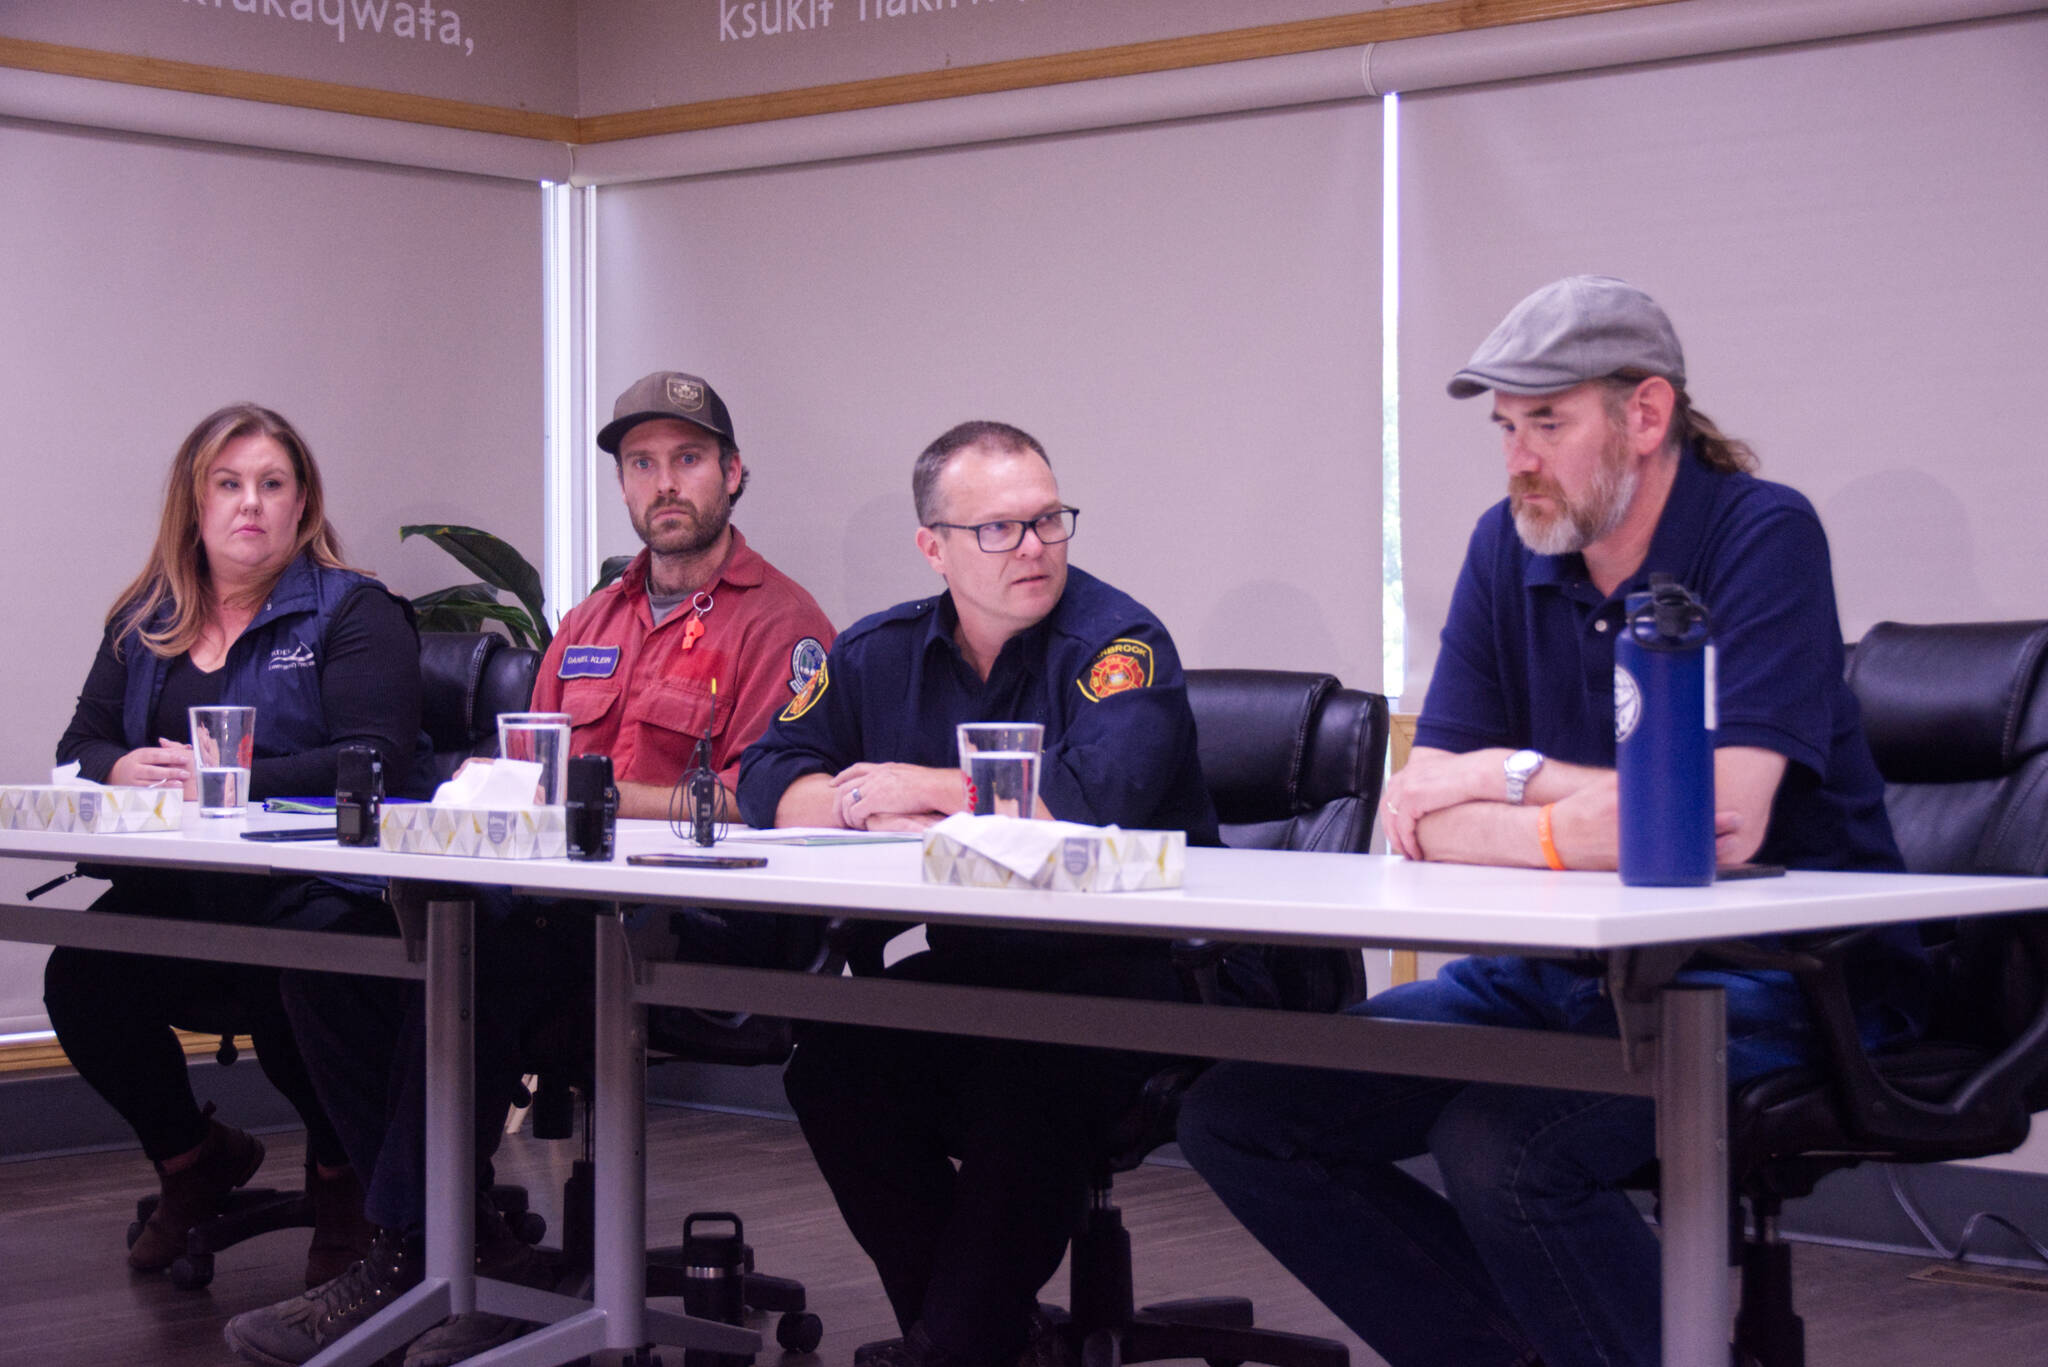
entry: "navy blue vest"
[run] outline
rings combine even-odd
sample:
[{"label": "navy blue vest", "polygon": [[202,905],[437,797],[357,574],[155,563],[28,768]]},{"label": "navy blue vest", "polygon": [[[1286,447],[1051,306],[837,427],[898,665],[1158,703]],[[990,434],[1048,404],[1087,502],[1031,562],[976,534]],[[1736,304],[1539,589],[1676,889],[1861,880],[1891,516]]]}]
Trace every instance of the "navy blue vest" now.
[{"label": "navy blue vest", "polygon": [[[254,619],[230,647],[224,666],[221,704],[254,706],[258,713],[255,756],[283,757],[329,744],[321,695],[321,667],[326,634],[335,612],[353,591],[365,586],[387,593],[378,582],[354,571],[320,568],[303,554],[288,566]],[[127,670],[122,722],[125,743],[132,748],[156,743],[151,721],[171,663],[150,652],[132,632],[122,645]],[[433,778],[431,742],[423,731],[417,737],[411,775],[403,795],[426,795]],[[168,604],[157,621],[169,616]]]}]

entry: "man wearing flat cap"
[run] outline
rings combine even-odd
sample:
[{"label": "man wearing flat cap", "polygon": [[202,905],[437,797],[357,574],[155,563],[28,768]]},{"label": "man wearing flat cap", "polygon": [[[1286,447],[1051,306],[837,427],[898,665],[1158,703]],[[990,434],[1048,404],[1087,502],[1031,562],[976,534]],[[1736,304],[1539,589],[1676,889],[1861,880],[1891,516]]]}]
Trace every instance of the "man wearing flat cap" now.
[{"label": "man wearing flat cap", "polygon": [[[1488,393],[1505,452],[1509,495],[1480,518],[1459,577],[1409,763],[1388,785],[1381,813],[1392,847],[1409,858],[1560,869],[1616,868],[1614,649],[1627,595],[1668,573],[1708,606],[1719,664],[1714,770],[1718,861],[1882,871],[1901,867],[1853,696],[1847,688],[1825,536],[1810,503],[1794,490],[1754,478],[1755,456],[1691,406],[1680,344],[1664,311],[1643,291],[1613,278],[1580,275],[1547,285],[1515,307],[1447,386],[1454,399]],[[1391,1364],[1655,1364],[1661,1357],[1657,1244],[1619,1184],[1656,1154],[1650,1099],[1524,1087],[1224,1063],[1203,1077],[1181,1113],[1181,1147],[1236,1214],[1332,1310]],[[1366,1016],[1616,1035],[1616,1018],[1601,977],[1522,957],[1469,957],[1354,1008]],[[1809,1024],[1792,981],[1784,973],[1693,971],[1680,976],[1726,989],[1731,1083],[1804,1062]],[[1859,1023],[1872,1044],[1908,1037],[1918,1028],[1924,968],[1909,930],[1871,944]],[[1440,1165],[1443,1195],[1394,1166],[1426,1152]]]},{"label": "man wearing flat cap", "polygon": [[[596,441],[614,457],[629,518],[644,547],[616,580],[567,613],[539,667],[532,705],[570,716],[572,753],[611,757],[622,817],[663,818],[702,741],[719,780],[718,819],[733,820],[740,754],[823,666],[834,632],[811,595],[755,552],[729,517],[747,482],[728,408],[708,383],[695,375],[658,370],[626,389]],[[380,979],[291,972],[282,991],[311,1074],[357,1171],[367,1175],[364,1211],[376,1231],[368,1256],[338,1277],[297,1297],[234,1317],[226,1341],[243,1359],[273,1367],[305,1362],[422,1280],[424,1199],[424,1006],[418,990]],[[558,914],[551,900],[492,893],[478,899],[485,932],[477,937],[475,1118],[481,1159],[492,1153],[522,1071],[521,1041],[541,1022],[589,1019],[588,916]],[[665,911],[675,954],[692,960],[774,966],[807,956],[817,928],[806,919],[691,908]],[[507,1341],[525,1327],[506,1316],[474,1310],[428,1329],[405,1349],[404,1367],[446,1367]],[[477,1272],[493,1279],[539,1284],[550,1274],[479,1194]]]}]

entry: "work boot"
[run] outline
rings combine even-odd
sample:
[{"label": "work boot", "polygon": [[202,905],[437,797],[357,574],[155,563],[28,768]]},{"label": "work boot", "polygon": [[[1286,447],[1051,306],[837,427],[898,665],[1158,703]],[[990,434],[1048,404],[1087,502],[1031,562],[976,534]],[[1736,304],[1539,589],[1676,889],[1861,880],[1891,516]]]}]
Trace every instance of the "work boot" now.
[{"label": "work boot", "polygon": [[[515,1339],[534,1327],[531,1322],[481,1311],[447,1317],[408,1346],[403,1367],[448,1367]],[[556,1274],[550,1260],[514,1235],[505,1219],[486,1203],[479,1208],[476,1241],[476,1272],[479,1277],[537,1289],[553,1289]]]},{"label": "work boot", "polygon": [[292,1298],[232,1317],[223,1329],[226,1343],[239,1357],[265,1367],[299,1367],[336,1340],[361,1325],[422,1281],[423,1255],[420,1239],[378,1228],[367,1255],[329,1282]]},{"label": "work boot", "polygon": [[265,1151],[260,1139],[211,1119],[213,1106],[205,1107],[208,1129],[192,1163],[176,1172],[166,1172],[160,1164],[156,1166],[161,1191],[155,1208],[127,1252],[129,1266],[139,1271],[161,1271],[186,1250],[187,1236],[193,1227],[220,1214],[228,1193],[248,1183],[261,1164]]},{"label": "work boot", "polygon": [[922,1325],[918,1323],[913,1325],[904,1337],[875,1341],[857,1346],[853,1357],[854,1367],[928,1367],[938,1361],[938,1355]]},{"label": "work boot", "polygon": [[322,1176],[316,1163],[309,1160],[306,1167],[305,1190],[314,1216],[313,1235],[306,1262],[305,1286],[312,1290],[337,1277],[368,1253],[376,1230],[363,1214],[364,1191],[351,1166],[334,1176]]}]

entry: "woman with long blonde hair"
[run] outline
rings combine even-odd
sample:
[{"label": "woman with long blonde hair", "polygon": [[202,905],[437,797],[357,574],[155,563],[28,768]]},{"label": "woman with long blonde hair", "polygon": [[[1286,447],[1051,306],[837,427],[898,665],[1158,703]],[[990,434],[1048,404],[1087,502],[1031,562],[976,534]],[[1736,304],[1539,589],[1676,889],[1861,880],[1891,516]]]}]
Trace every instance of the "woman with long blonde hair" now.
[{"label": "woman with long blonde hair", "polygon": [[[186,716],[193,705],[254,705],[256,731],[248,797],[333,794],[340,747],[367,744],[379,753],[390,792],[417,793],[432,777],[421,728],[418,641],[408,605],[344,562],[311,452],[292,424],[269,409],[241,402],[201,420],[180,446],[168,476],[158,532],[144,567],[109,609],[104,637],[56,755],[90,779],[116,785],[181,786],[189,802],[198,795]],[[215,1119],[195,1102],[174,1027],[253,1036],[263,1069],[305,1119],[308,1135],[307,1181],[318,1221],[305,1275],[310,1286],[337,1274],[367,1246],[360,1191],[334,1129],[311,1087],[280,1003],[275,969],[60,947],[46,968],[45,999],[52,1025],[77,1071],[127,1120],[159,1174],[160,1200],[127,1255],[136,1270],[160,1270],[184,1250],[187,1231],[220,1211],[229,1192],[250,1180],[264,1156],[261,1140]],[[372,882],[136,870],[117,873],[96,908],[145,915],[319,928],[349,922],[368,930],[387,918]]]}]

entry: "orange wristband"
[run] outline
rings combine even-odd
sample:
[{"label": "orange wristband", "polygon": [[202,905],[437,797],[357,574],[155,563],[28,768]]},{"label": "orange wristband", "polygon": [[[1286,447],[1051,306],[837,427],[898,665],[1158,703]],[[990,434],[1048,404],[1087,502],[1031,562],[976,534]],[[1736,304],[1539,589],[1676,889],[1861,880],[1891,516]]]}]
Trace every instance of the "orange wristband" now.
[{"label": "orange wristband", "polygon": [[1564,871],[1566,866],[1560,857],[1553,839],[1552,822],[1554,803],[1542,806],[1539,810],[1537,820],[1537,836],[1540,848],[1548,867],[1554,871]]}]

